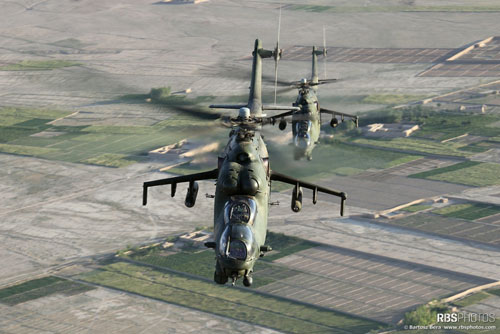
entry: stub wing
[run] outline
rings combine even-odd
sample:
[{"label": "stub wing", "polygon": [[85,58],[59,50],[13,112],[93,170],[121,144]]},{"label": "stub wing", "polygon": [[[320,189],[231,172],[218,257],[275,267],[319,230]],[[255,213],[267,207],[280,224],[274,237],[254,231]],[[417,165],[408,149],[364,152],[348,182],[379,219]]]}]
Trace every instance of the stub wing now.
[{"label": "stub wing", "polygon": [[351,118],[352,120],[356,125],[357,128],[358,126],[359,117],[355,115],[344,113],[327,109],[323,108],[320,108],[320,112],[323,113],[330,114],[334,116],[340,116],[342,121],[344,121],[344,118],[347,117]]},{"label": "stub wing", "polygon": [[[297,110],[293,109],[295,110],[286,111],[288,112],[281,113],[277,115],[267,117],[267,120],[270,122],[268,123],[274,124],[277,119],[280,119],[289,116],[293,115]],[[298,108],[299,110],[301,109],[299,108]]]},{"label": "stub wing", "polygon": [[310,183],[297,179],[272,171],[271,174],[271,181],[277,181],[287,183],[295,186],[294,193],[295,198],[300,192],[300,201],[302,196],[300,189],[301,187],[313,190],[313,204],[316,204],[318,192],[322,192],[328,194],[336,196],[341,198],[341,202],[340,215],[342,216],[344,215],[345,201],[347,197],[346,193],[317,185]]},{"label": "stub wing", "polygon": [[[152,181],[144,182],[143,185],[143,205],[147,205],[147,200],[148,188],[156,186],[166,185],[171,184],[171,196],[173,197],[175,196],[176,188],[177,183],[190,182],[189,189],[194,189],[194,185],[195,181],[211,179],[217,179],[218,175],[218,168],[212,170],[204,172],[180,176],[161,179]],[[197,193],[197,187],[196,190]]]}]

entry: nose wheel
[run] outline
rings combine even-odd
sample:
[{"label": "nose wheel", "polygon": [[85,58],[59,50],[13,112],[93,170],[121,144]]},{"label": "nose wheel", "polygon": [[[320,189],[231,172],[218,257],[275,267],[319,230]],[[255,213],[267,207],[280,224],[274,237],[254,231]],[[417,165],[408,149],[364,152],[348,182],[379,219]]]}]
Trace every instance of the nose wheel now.
[{"label": "nose wheel", "polygon": [[244,286],[249,287],[251,286],[253,282],[253,278],[250,276],[245,276],[243,280],[243,282]]}]

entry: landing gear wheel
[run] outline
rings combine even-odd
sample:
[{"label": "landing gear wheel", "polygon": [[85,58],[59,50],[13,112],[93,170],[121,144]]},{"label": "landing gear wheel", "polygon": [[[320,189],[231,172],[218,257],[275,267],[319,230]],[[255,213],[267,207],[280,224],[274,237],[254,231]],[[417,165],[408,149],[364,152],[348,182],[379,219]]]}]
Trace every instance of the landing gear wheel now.
[{"label": "landing gear wheel", "polygon": [[253,278],[250,276],[245,276],[243,280],[243,282],[244,286],[249,287],[251,286],[253,282]]}]

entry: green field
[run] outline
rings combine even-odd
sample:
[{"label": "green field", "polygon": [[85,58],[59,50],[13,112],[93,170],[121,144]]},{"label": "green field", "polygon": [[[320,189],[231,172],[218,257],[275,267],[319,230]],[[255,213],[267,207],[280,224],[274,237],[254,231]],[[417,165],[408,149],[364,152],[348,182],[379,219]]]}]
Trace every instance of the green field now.
[{"label": "green field", "polygon": [[411,152],[412,154],[425,153],[431,154],[464,157],[472,155],[473,154],[459,149],[467,144],[459,143],[451,143],[453,142],[442,143],[434,141],[409,137],[404,138],[384,139],[378,139],[358,138],[353,140],[353,143],[365,145],[368,145],[375,148],[380,147]]},{"label": "green field", "polygon": [[475,304],[487,298],[491,297],[491,295],[485,292],[481,291],[481,292],[476,293],[459,300],[453,302],[453,306],[454,305],[461,307],[464,307]]},{"label": "green field", "polygon": [[500,184],[500,178],[497,176],[500,175],[500,164],[492,163],[483,163],[471,161],[467,161],[462,163],[457,164],[442,168],[435,169],[430,171],[410,175],[409,177],[419,178],[442,181],[473,186],[487,186]]},{"label": "green field", "polygon": [[463,204],[457,204],[451,205],[432,211],[434,213],[449,217],[459,218],[469,220],[474,220],[496,214],[500,212],[500,206],[490,204],[482,203],[467,203]]},{"label": "green field", "polygon": [[[284,146],[280,145],[269,144],[268,146],[270,153],[271,168],[278,172],[311,181],[315,181],[322,178],[326,178],[332,175],[353,175],[358,174],[370,168],[385,169],[403,163],[418,159],[420,156],[382,150],[370,149],[336,141],[330,143],[325,141],[316,147],[313,152],[313,161],[311,162],[305,160],[297,161],[293,161],[293,145],[288,145]],[[280,183],[277,182],[272,184],[274,189]]]},{"label": "green field", "polygon": [[62,278],[51,276],[33,280],[3,289],[0,289],[0,303],[11,306],[57,293],[61,293],[68,296],[88,291],[94,289],[93,287],[71,281]]},{"label": "green field", "polygon": [[[103,126],[99,125],[87,126],[60,126],[48,124],[53,120],[70,115],[67,111],[4,107],[0,109],[0,152],[32,156],[54,160],[94,164],[111,167],[122,167],[144,159],[145,153],[156,148],[175,143],[187,137],[187,133],[195,133],[202,136],[205,132],[204,127],[194,131],[193,126],[182,117],[176,117],[152,126]],[[43,136],[44,132],[52,135]]]},{"label": "green field", "polygon": [[395,105],[407,103],[409,102],[423,100],[429,96],[424,95],[420,95],[398,94],[373,94],[365,97],[361,100],[362,103],[373,104]]},{"label": "green field", "polygon": [[[426,232],[434,233],[448,237],[452,236],[484,243],[489,243],[495,245],[499,245],[500,235],[500,228],[497,228],[493,225],[488,225],[467,221],[454,217],[431,213],[425,212],[391,220],[385,223],[396,226],[402,226]],[[468,234],[467,230],[474,230]]]},{"label": "green field", "polygon": [[98,165],[109,167],[124,167],[134,163],[133,159],[127,159],[128,157],[127,155],[121,154],[105,153],[100,155],[89,158],[81,161],[82,163]]},{"label": "green field", "polygon": [[365,333],[373,329],[381,328],[381,324],[341,314],[336,312],[294,302],[281,298],[266,296],[227,286],[222,286],[202,280],[194,279],[178,274],[156,270],[148,267],[119,262],[103,266],[101,269],[81,275],[83,280],[93,283],[135,293],[152,298],[222,316],[248,322],[291,333]]},{"label": "green field", "polygon": [[[495,114],[474,114],[452,111],[441,110],[437,111],[431,108],[420,106],[401,109],[383,109],[361,114],[359,121],[360,126],[376,123],[399,123],[418,124],[420,129],[412,133],[411,137],[405,138],[383,139],[365,138],[360,135],[361,131],[352,131],[345,133],[346,139],[361,144],[415,152],[456,156],[469,156],[475,153],[483,152],[493,147],[491,142],[500,136],[500,127],[489,126],[500,122],[500,116]],[[470,144],[462,140],[442,142],[465,134],[484,137],[483,141]],[[385,100],[384,96],[375,96],[371,98],[375,103],[378,99]],[[370,100],[370,97],[364,98]]]},{"label": "green field", "polygon": [[496,127],[490,127],[489,125],[499,121],[500,117],[494,114],[471,114],[473,115],[447,112],[443,112],[441,113],[433,113],[424,117],[418,117],[414,119],[420,124],[421,129],[415,133],[415,136],[424,136],[434,133],[440,133],[441,135],[436,138],[439,141],[453,138],[465,134],[480,136],[491,137],[500,136],[500,128]]},{"label": "green field", "polygon": [[494,147],[495,146],[490,143],[485,141],[483,142],[473,143],[459,148],[459,150],[476,153],[480,153],[485,152]]},{"label": "green field", "polygon": [[319,244],[306,240],[296,237],[286,235],[282,233],[278,233],[268,232],[266,239],[266,244],[271,246],[274,250],[272,251],[262,258],[262,260],[270,262],[303,250],[319,246]]},{"label": "green field", "polygon": [[21,108],[14,107],[0,107],[0,126],[7,126],[16,125],[16,127],[41,128],[48,127],[45,123],[55,119],[69,115],[72,112],[48,109]]},{"label": "green field", "polygon": [[401,209],[401,211],[412,212],[417,212],[429,209],[433,206],[432,205],[424,204],[418,204],[414,205]]},{"label": "green field", "polygon": [[[173,254],[169,250],[163,251],[160,246],[133,250],[132,254],[125,255],[123,251],[119,252],[120,256],[124,258],[155,266],[179,271],[211,280],[213,277],[215,265],[215,256],[213,250],[194,248],[189,245],[185,245],[181,250]],[[267,232],[266,244],[271,246],[273,250],[267,254],[257,262],[254,268],[254,282],[253,287],[257,288],[284,278],[292,276],[299,272],[271,264],[272,261],[309,248],[319,246],[316,243],[279,233]]]},{"label": "green field", "polygon": [[61,68],[81,65],[81,64],[73,61],[57,60],[24,60],[15,64],[11,64],[0,66],[0,71],[32,71],[49,70]]}]

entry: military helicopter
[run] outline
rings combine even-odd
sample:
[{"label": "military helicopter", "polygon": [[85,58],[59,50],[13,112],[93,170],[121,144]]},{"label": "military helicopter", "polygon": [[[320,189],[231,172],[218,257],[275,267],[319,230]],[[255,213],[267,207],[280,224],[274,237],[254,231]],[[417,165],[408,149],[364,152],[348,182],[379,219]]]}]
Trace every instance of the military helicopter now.
[{"label": "military helicopter", "polygon": [[273,248],[265,244],[267,231],[268,209],[270,204],[271,182],[278,181],[295,185],[292,194],[291,209],[298,213],[302,207],[303,187],[313,191],[312,201],[314,205],[317,201],[319,192],[337,196],[341,198],[340,214],[343,215],[346,197],[346,193],[310,183],[277,173],[270,168],[268,152],[260,131],[262,125],[272,123],[272,118],[262,116],[262,110],[289,110],[298,111],[299,107],[279,106],[267,106],[262,104],[261,91],[262,58],[274,57],[276,62],[279,57],[280,51],[278,47],[273,51],[263,49],[260,40],[256,40],[253,55],[252,75],[248,103],[240,105],[212,105],[211,108],[220,108],[239,109],[239,116],[223,120],[232,127],[229,140],[224,150],[218,157],[217,169],[183,176],[171,177],[143,183],[143,205],[147,204],[148,187],[171,184],[171,197],[175,196],[177,183],[189,182],[185,203],[186,207],[194,207],[199,187],[196,181],[212,179],[216,179],[214,211],[214,241],[205,243],[205,247],[215,249],[216,259],[214,281],[219,284],[225,284],[231,278],[233,286],[237,279],[243,277],[243,284],[248,287],[253,283],[252,274],[254,265],[257,259]]},{"label": "military helicopter", "polygon": [[324,84],[333,82],[337,79],[319,79],[318,74],[318,55],[322,55],[326,57],[327,51],[324,45],[322,52],[313,45],[312,54],[312,75],[310,81],[304,78],[299,82],[291,83],[293,88],[299,88],[298,96],[293,105],[301,109],[298,111],[292,111],[273,116],[273,119],[281,118],[279,125],[280,130],[285,130],[287,123],[285,119],[286,116],[292,116],[292,126],[294,150],[294,159],[299,160],[304,157],[312,161],[312,152],[315,146],[319,141],[321,122],[321,113],[333,115],[329,125],[334,128],[339,125],[338,115],[343,123],[345,117],[349,117],[358,127],[358,116],[331,110],[320,107],[317,95],[317,85]]}]

